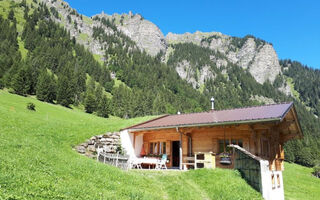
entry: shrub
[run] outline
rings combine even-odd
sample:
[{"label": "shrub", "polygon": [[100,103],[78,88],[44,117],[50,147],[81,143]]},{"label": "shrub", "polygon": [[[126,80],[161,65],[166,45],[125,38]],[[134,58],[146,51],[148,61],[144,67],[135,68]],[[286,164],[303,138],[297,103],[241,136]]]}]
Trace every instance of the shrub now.
[{"label": "shrub", "polygon": [[316,165],[313,169],[313,175],[319,178],[320,178],[320,165]]},{"label": "shrub", "polygon": [[27,109],[33,111],[35,111],[35,104],[33,103],[28,103],[27,105]]},{"label": "shrub", "polygon": [[0,89],[3,89],[4,87],[3,81],[0,79]]}]

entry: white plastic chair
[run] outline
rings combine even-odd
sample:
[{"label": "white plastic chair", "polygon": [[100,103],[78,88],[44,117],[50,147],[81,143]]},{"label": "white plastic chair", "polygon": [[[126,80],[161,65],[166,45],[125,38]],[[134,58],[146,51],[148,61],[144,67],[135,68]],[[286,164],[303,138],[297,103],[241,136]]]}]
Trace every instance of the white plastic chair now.
[{"label": "white plastic chair", "polygon": [[141,163],[142,165],[142,160],[138,158],[135,156],[133,156],[130,160],[130,168],[133,169],[133,168],[142,169]]},{"label": "white plastic chair", "polygon": [[161,159],[161,161],[160,159],[156,165],[156,169],[166,169],[167,171],[166,161],[167,163],[167,155],[165,154],[164,153]]}]

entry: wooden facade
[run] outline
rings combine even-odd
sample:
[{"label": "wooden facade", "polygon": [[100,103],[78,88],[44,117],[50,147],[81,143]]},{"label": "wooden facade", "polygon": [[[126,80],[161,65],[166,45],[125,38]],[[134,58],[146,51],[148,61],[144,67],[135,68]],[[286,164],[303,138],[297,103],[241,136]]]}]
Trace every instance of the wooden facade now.
[{"label": "wooden facade", "polygon": [[[216,166],[223,168],[233,168],[233,163],[230,165],[221,165],[219,162],[219,154],[225,152],[230,152],[232,158],[232,149],[228,149],[228,144],[237,144],[255,155],[269,161],[270,170],[281,171],[283,170],[284,152],[283,146],[285,142],[291,139],[302,135],[295,111],[292,107],[291,109],[281,121],[254,121],[256,122],[249,121],[236,124],[212,125],[189,127],[166,128],[151,130],[133,130],[129,132],[134,133],[134,138],[143,135],[143,147],[146,154],[167,154],[169,161],[167,165],[169,167],[182,167],[177,165],[177,154],[182,156],[182,160],[179,156],[180,163],[185,160],[188,156],[192,156],[196,152],[212,152],[216,154]],[[181,145],[182,153],[178,152],[177,143]],[[134,149],[135,147],[135,138],[134,140]]]}]

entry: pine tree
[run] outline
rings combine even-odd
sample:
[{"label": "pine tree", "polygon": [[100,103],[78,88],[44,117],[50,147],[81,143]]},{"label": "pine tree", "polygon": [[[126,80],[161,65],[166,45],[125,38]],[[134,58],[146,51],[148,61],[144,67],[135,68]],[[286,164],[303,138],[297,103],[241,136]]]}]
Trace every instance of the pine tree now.
[{"label": "pine tree", "polygon": [[86,94],[85,100],[84,104],[85,110],[87,113],[91,113],[95,112],[97,108],[96,99],[94,95],[94,94],[89,92],[89,93]]},{"label": "pine tree", "polygon": [[99,83],[95,90],[95,98],[98,105],[103,96],[103,89],[101,85]]},{"label": "pine tree", "polygon": [[70,66],[69,66],[64,69],[63,73],[60,74],[58,78],[57,91],[57,102],[62,105],[66,107],[69,107],[69,105],[74,103],[74,98],[75,94],[74,87],[75,83],[72,71],[70,68]]},{"label": "pine tree", "polygon": [[14,15],[14,11],[12,9],[9,11],[8,18],[10,20],[14,20],[15,16]]},{"label": "pine tree", "polygon": [[96,111],[98,106],[97,104],[96,91],[95,86],[95,82],[93,78],[91,78],[88,83],[85,98],[84,103],[85,111],[88,113],[92,113]]},{"label": "pine tree", "polygon": [[18,72],[13,78],[12,83],[12,87],[15,93],[19,95],[25,96],[27,95],[30,88],[30,81],[28,77],[27,67],[21,67],[18,71]]},{"label": "pine tree", "polygon": [[45,68],[40,74],[38,78],[38,80],[36,88],[36,95],[39,100],[51,103],[56,99],[56,85],[54,77],[54,75],[50,75]]},{"label": "pine tree", "polygon": [[130,106],[131,92],[127,87],[122,84],[120,84],[119,87],[114,88],[112,92],[113,96],[112,101],[112,106],[114,115],[124,118],[128,118],[129,116],[130,110]]},{"label": "pine tree", "polygon": [[110,103],[106,95],[103,95],[99,102],[97,114],[99,114],[97,115],[101,117],[108,118],[109,116],[110,109],[109,106],[110,108]]}]

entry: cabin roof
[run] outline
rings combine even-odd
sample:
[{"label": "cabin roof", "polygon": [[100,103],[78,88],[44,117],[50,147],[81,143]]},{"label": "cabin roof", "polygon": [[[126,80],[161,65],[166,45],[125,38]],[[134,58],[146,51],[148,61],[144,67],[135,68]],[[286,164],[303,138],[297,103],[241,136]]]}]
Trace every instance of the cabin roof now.
[{"label": "cabin roof", "polygon": [[286,102],[284,103],[276,104],[272,104],[260,106],[249,107],[221,110],[212,110],[207,112],[193,113],[184,114],[166,115],[157,118],[138,124],[128,127],[124,129],[137,130],[147,130],[167,128],[180,127],[189,127],[196,126],[215,125],[232,124],[251,123],[258,122],[277,121],[281,121],[293,106],[293,102]]}]

